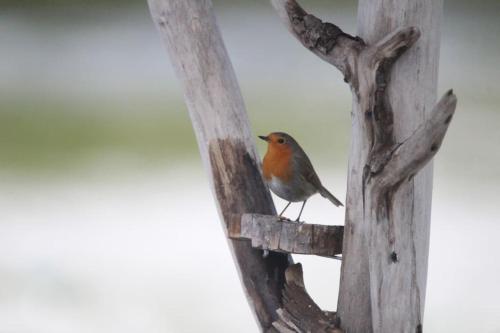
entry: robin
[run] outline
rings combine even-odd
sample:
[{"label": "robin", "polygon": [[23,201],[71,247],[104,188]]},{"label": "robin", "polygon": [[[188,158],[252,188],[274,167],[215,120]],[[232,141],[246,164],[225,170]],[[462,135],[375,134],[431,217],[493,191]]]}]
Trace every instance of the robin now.
[{"label": "robin", "polygon": [[263,160],[263,175],[265,180],[272,191],[281,198],[289,202],[279,215],[280,219],[292,202],[303,202],[299,215],[295,221],[298,222],[308,198],[317,193],[328,199],[336,206],[343,206],[343,204],[336,198],[323,186],[312,165],[307,155],[296,141],[288,134],[281,132],[275,132],[265,136],[258,137],[268,143],[268,149]]}]

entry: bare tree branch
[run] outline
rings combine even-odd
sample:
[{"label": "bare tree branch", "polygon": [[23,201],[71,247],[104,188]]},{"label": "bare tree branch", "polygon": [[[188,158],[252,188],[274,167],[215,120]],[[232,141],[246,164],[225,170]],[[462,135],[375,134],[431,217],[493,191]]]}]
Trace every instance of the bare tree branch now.
[{"label": "bare tree branch", "polygon": [[420,35],[419,30],[413,27],[401,28],[396,30],[384,38],[372,47],[367,48],[361,58],[368,58],[361,70],[373,70],[371,83],[375,85],[371,90],[375,93],[365,92],[361,92],[370,94],[365,96],[374,98],[372,123],[373,131],[373,151],[380,153],[381,149],[386,149],[391,147],[394,141],[393,134],[393,111],[391,105],[385,92],[390,80],[390,75],[393,64],[403,53],[417,41]]},{"label": "bare tree branch", "polygon": [[363,42],[360,38],[352,36],[344,32],[337,26],[331,23],[323,22],[318,18],[313,15],[309,14],[294,0],[271,0],[272,4],[290,32],[307,48],[322,59],[338,68],[343,73],[346,80],[349,80],[355,57],[364,46]]},{"label": "bare tree branch", "polygon": [[[366,124],[365,127],[368,133],[372,143],[368,159],[369,172],[367,176],[378,173],[387,162],[393,151],[395,145],[393,130],[394,117],[392,107],[385,90],[389,86],[392,67],[396,60],[410,47],[418,40],[420,34],[419,29],[412,27],[398,29],[389,34],[374,45],[367,47],[360,55],[358,62],[358,70],[354,76],[354,81],[359,83],[357,95],[366,111],[368,116],[365,120]],[[364,180],[369,182],[369,177]]]},{"label": "bare tree branch", "polygon": [[340,254],[342,250],[343,226],[335,226],[312,224],[306,224],[281,220],[276,215],[244,214],[241,218],[241,224],[235,219],[230,219],[231,223],[228,227],[230,231],[229,236],[234,239],[250,239],[254,248],[265,250],[289,253],[315,255],[339,259],[335,255]]},{"label": "bare tree branch", "polygon": [[383,188],[387,188],[394,187],[402,181],[413,176],[428,163],[437,152],[441,145],[456,108],[457,98],[450,89],[441,99],[434,108],[431,114],[431,118],[427,119],[408,139],[397,145],[388,162],[385,166],[382,172],[377,178],[378,184]]},{"label": "bare tree branch", "polygon": [[389,61],[393,62],[419,39],[420,35],[419,29],[415,27],[407,27],[398,29],[389,34],[384,38],[371,47],[370,47],[368,52],[372,52],[374,63],[379,64],[384,61]]}]

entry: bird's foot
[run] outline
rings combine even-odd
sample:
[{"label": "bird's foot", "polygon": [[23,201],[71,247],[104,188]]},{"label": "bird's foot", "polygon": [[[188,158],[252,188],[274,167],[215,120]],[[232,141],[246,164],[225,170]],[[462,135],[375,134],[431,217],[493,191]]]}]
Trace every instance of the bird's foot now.
[{"label": "bird's foot", "polygon": [[279,220],[282,221],[287,221],[291,222],[292,220],[286,217],[282,216],[278,216]]}]

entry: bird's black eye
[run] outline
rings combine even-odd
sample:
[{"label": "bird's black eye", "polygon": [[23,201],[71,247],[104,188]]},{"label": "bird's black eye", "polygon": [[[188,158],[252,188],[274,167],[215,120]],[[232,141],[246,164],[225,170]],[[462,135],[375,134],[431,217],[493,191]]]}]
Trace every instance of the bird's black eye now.
[{"label": "bird's black eye", "polygon": [[286,141],[282,138],[280,138],[276,141],[280,144],[284,144],[285,142]]}]

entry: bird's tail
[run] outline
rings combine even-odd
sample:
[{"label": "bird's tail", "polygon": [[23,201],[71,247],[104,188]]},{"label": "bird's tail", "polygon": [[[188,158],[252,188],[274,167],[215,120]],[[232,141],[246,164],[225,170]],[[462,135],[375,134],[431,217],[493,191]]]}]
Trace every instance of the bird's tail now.
[{"label": "bird's tail", "polygon": [[322,185],[320,189],[319,188],[319,193],[324,197],[330,200],[334,205],[339,206],[343,206],[343,204],[324,187]]}]

